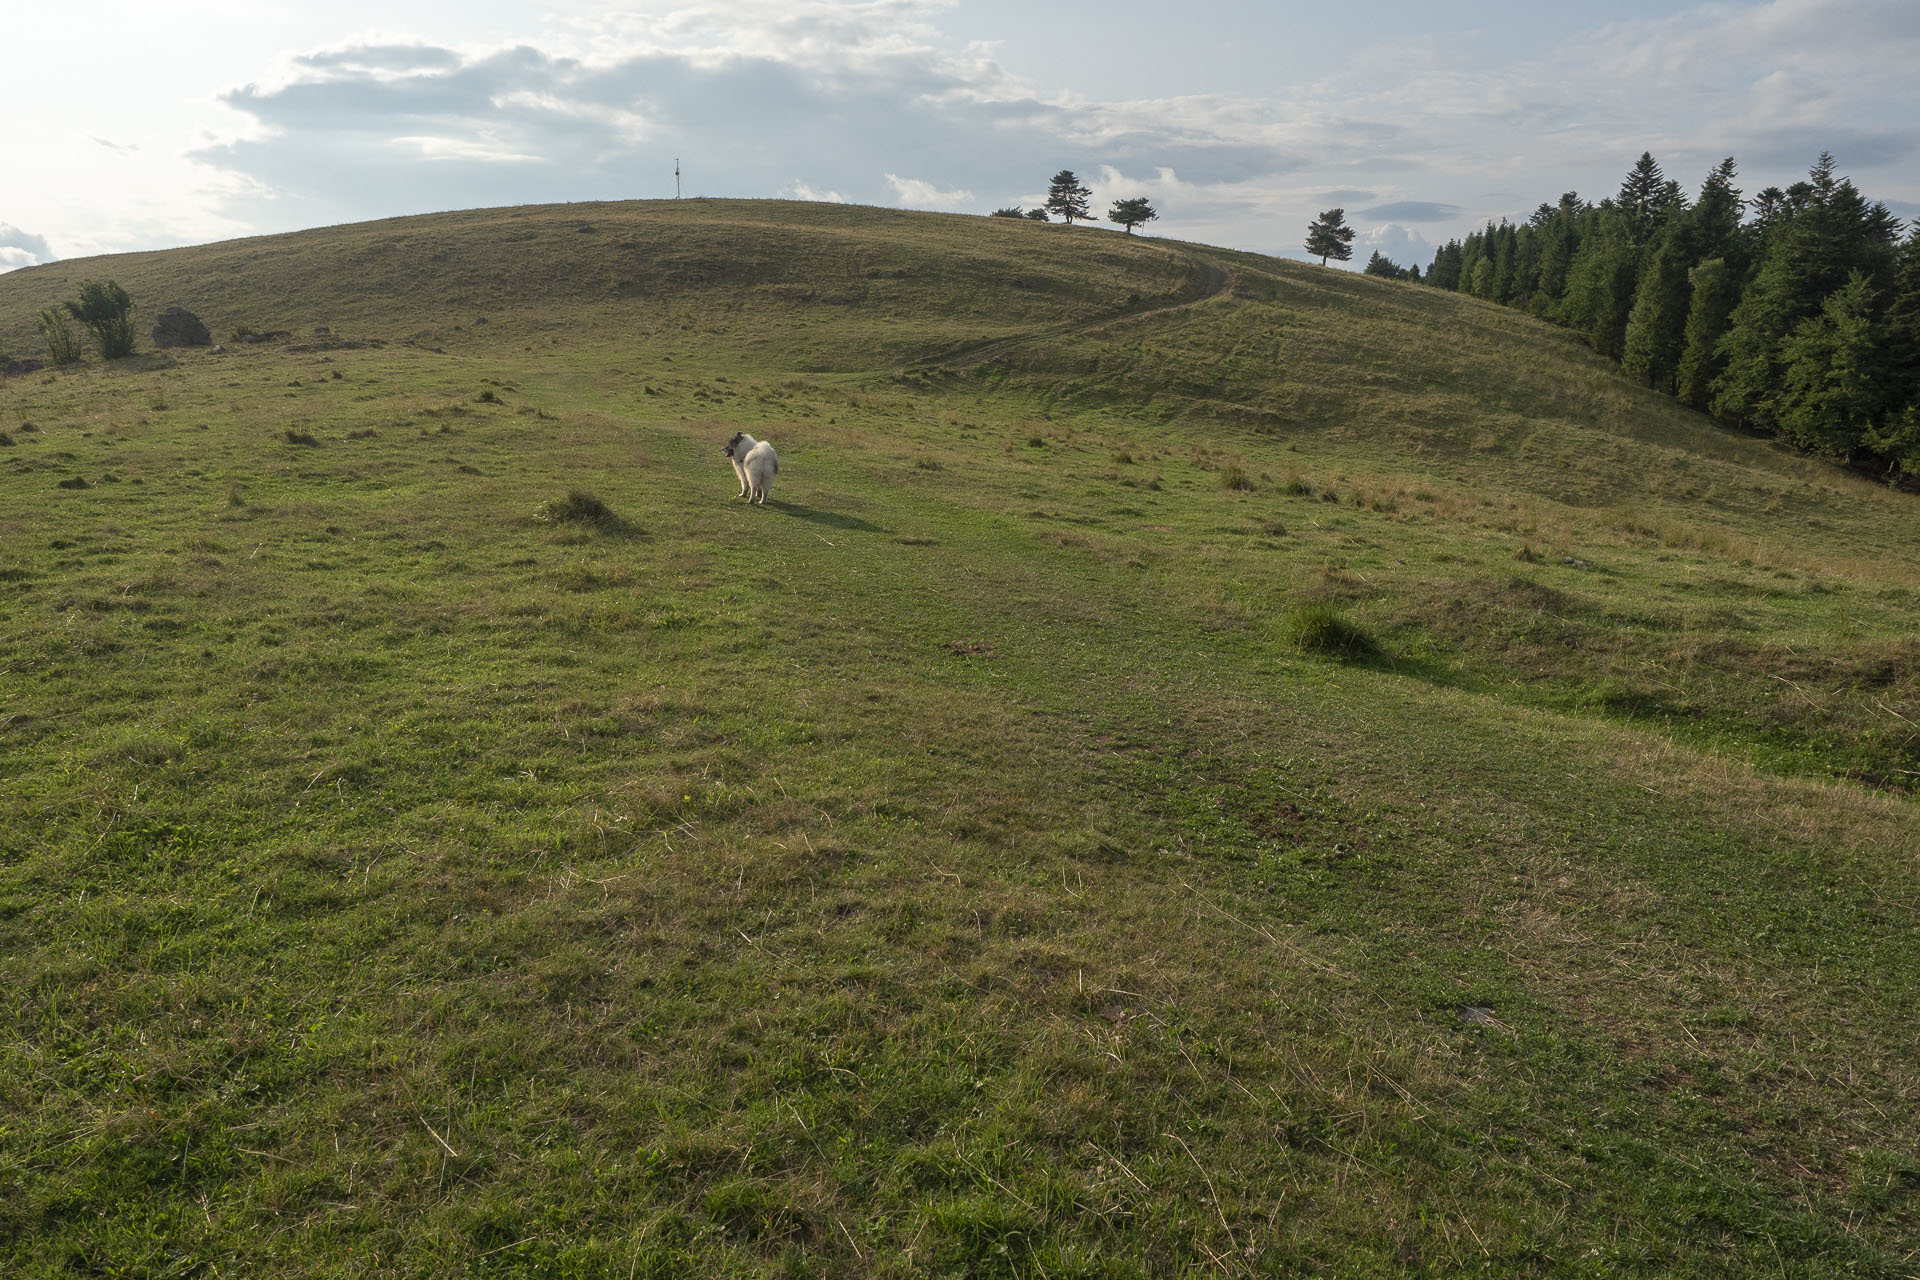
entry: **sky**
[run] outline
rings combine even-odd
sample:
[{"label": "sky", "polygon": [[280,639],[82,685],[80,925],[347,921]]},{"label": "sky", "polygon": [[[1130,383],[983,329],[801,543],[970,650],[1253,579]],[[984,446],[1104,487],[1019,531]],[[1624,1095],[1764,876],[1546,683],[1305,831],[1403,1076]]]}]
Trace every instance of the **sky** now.
[{"label": "sky", "polygon": [[0,147],[0,271],[65,258],[191,244],[449,208],[674,196],[676,162],[684,195],[818,200],[976,213],[1041,203],[1051,174],[1071,168],[1092,191],[1096,215],[1117,199],[1146,195],[1161,217],[1145,233],[1301,258],[1307,222],[1337,206],[1356,230],[1354,270],[1376,250],[1402,265],[1425,265],[1444,241],[1572,191],[1593,199],[1612,193],[1643,150],[1692,193],[1719,159],[1734,156],[1745,192],[1798,180],[1824,149],[1864,193],[1910,221],[1920,212],[1920,3],[1915,0],[1621,0],[1579,5],[1524,0],[1351,0],[1339,5],[1268,0],[1135,0],[1042,4],[1024,0],[331,0],[325,5],[263,5],[254,0],[98,0],[75,10],[39,3],[8,13],[0,117],[14,123]]}]

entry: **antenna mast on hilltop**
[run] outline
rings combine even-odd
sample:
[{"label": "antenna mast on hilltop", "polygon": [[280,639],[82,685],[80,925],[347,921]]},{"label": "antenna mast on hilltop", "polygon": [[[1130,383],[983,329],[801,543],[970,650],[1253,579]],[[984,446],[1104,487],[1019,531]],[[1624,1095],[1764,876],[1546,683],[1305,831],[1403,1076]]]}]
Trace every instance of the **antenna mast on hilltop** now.
[{"label": "antenna mast on hilltop", "polygon": [[675,167],[676,193],[676,199],[681,198],[681,172],[678,158],[676,157]]}]

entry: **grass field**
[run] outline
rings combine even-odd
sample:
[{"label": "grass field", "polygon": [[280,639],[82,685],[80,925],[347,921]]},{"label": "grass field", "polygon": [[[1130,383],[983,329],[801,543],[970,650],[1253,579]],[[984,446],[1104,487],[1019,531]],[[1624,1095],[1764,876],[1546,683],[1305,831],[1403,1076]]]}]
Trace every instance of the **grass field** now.
[{"label": "grass field", "polygon": [[[24,1276],[1920,1276],[1920,521],[1914,499],[1724,431],[1625,381],[1562,333],[1458,296],[1195,245],[1014,221],[797,204],[690,201],[475,211],[0,274],[0,344],[32,356],[34,311],[109,275],[148,310],[184,304],[226,345],[0,379],[0,1129],[0,1273]],[[720,446],[739,428],[776,443],[783,469],[766,508],[740,503]]]}]

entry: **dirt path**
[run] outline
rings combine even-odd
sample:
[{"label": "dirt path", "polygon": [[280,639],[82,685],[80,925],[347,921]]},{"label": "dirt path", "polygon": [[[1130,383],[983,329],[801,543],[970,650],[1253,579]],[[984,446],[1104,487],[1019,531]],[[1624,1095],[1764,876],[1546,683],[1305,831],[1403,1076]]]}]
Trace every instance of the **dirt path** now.
[{"label": "dirt path", "polygon": [[1227,269],[1192,255],[1184,255],[1190,268],[1187,279],[1168,301],[1124,307],[1106,315],[1056,326],[1035,332],[965,344],[929,355],[907,363],[903,368],[913,369],[955,364],[977,364],[1018,348],[1043,341],[1083,333],[1121,321],[1189,308],[1218,296],[1232,285],[1232,275]]}]

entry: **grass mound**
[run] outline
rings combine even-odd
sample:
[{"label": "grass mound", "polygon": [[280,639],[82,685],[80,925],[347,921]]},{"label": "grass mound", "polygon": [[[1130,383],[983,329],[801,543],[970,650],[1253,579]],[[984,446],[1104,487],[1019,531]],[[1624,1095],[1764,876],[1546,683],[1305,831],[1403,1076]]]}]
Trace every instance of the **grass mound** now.
[{"label": "grass mound", "polygon": [[606,530],[625,529],[626,523],[618,513],[595,494],[583,489],[574,488],[569,490],[565,498],[545,503],[537,513],[537,518],[559,524],[583,524]]},{"label": "grass mound", "polygon": [[1297,608],[1286,616],[1283,631],[1290,643],[1303,652],[1346,660],[1356,660],[1377,656],[1380,652],[1379,643],[1366,629],[1348,619],[1329,603],[1314,603]]}]

